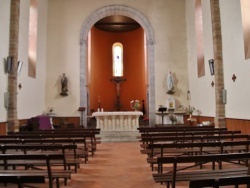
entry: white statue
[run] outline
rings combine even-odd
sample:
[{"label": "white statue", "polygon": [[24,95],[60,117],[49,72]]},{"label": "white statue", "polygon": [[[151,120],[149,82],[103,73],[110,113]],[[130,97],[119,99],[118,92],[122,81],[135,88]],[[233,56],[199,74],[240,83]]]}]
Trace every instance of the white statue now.
[{"label": "white statue", "polygon": [[173,94],[174,92],[174,79],[171,71],[170,71],[167,77],[167,85],[168,89],[167,93],[169,94]]}]

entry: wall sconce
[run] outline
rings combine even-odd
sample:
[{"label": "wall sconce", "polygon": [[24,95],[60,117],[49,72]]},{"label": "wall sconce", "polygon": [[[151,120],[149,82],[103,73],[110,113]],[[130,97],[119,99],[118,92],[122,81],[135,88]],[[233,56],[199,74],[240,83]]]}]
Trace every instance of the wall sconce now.
[{"label": "wall sconce", "polygon": [[22,61],[18,61],[17,70],[17,75],[20,75],[23,63]]},{"label": "wall sconce", "polygon": [[188,89],[187,94],[187,100],[190,100],[190,91]]},{"label": "wall sconce", "polygon": [[[13,58],[12,56],[8,56],[6,60],[5,61],[5,73],[11,73],[13,68]],[[20,75],[23,63],[22,61],[18,61],[17,66],[17,75]]]},{"label": "wall sconce", "polygon": [[214,75],[214,61],[215,60],[211,59],[207,62],[209,62],[209,66],[211,75]]},{"label": "wall sconce", "polygon": [[5,73],[10,73],[12,70],[13,64],[12,66],[13,62],[13,57],[12,56],[8,56],[5,62]]}]

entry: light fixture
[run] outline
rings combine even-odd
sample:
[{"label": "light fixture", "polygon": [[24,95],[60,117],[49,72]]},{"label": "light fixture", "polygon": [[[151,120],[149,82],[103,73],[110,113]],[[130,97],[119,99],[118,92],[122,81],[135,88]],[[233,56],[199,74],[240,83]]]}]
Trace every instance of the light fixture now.
[{"label": "light fixture", "polygon": [[18,61],[17,70],[17,75],[20,75],[23,63],[22,61]]},{"label": "light fixture", "polygon": [[12,66],[13,62],[13,57],[12,56],[8,56],[5,62],[5,71],[6,73],[10,73],[12,70],[13,64]]},{"label": "light fixture", "polygon": [[214,75],[214,61],[215,60],[211,59],[207,62],[209,62],[209,66],[211,75]]}]

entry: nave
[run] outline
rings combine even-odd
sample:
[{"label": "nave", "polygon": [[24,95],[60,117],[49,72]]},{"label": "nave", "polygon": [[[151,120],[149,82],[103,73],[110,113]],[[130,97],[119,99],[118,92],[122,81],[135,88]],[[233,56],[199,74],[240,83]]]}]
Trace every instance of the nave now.
[{"label": "nave", "polygon": [[73,188],[81,187],[92,188],[144,188],[148,187],[153,188],[159,188],[165,186],[155,183],[152,177],[152,172],[149,165],[146,161],[146,156],[140,153],[140,149],[139,142],[103,142],[99,145],[94,158],[90,158],[87,165],[82,164],[78,174],[73,174],[73,180],[70,182],[68,187]]},{"label": "nave", "polygon": [[[140,153],[140,142],[103,142],[97,146],[97,150],[94,157],[90,157],[87,164],[81,164],[81,166],[77,173],[72,173],[72,179],[68,181],[68,185],[64,186],[62,181],[59,186],[62,188],[165,188],[165,186],[154,182],[151,169],[149,165],[146,161],[146,156]],[[178,188],[187,188],[189,183],[182,182],[177,185]],[[46,188],[49,186],[46,184],[36,184],[33,186],[41,188]],[[8,184],[7,188],[15,188],[18,186]],[[235,186],[225,186],[225,188],[230,188]],[[238,186],[242,188],[246,186]]]}]

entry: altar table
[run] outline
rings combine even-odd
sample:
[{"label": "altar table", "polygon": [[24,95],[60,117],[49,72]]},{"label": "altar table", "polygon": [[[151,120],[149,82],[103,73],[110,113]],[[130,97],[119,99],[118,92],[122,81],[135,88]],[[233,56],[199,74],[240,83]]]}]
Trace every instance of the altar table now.
[{"label": "altar table", "polygon": [[139,117],[143,115],[143,113],[138,111],[122,111],[120,112],[95,112],[91,115],[94,116],[96,118],[97,122],[97,128],[99,128],[103,131],[136,131],[139,126]]}]

